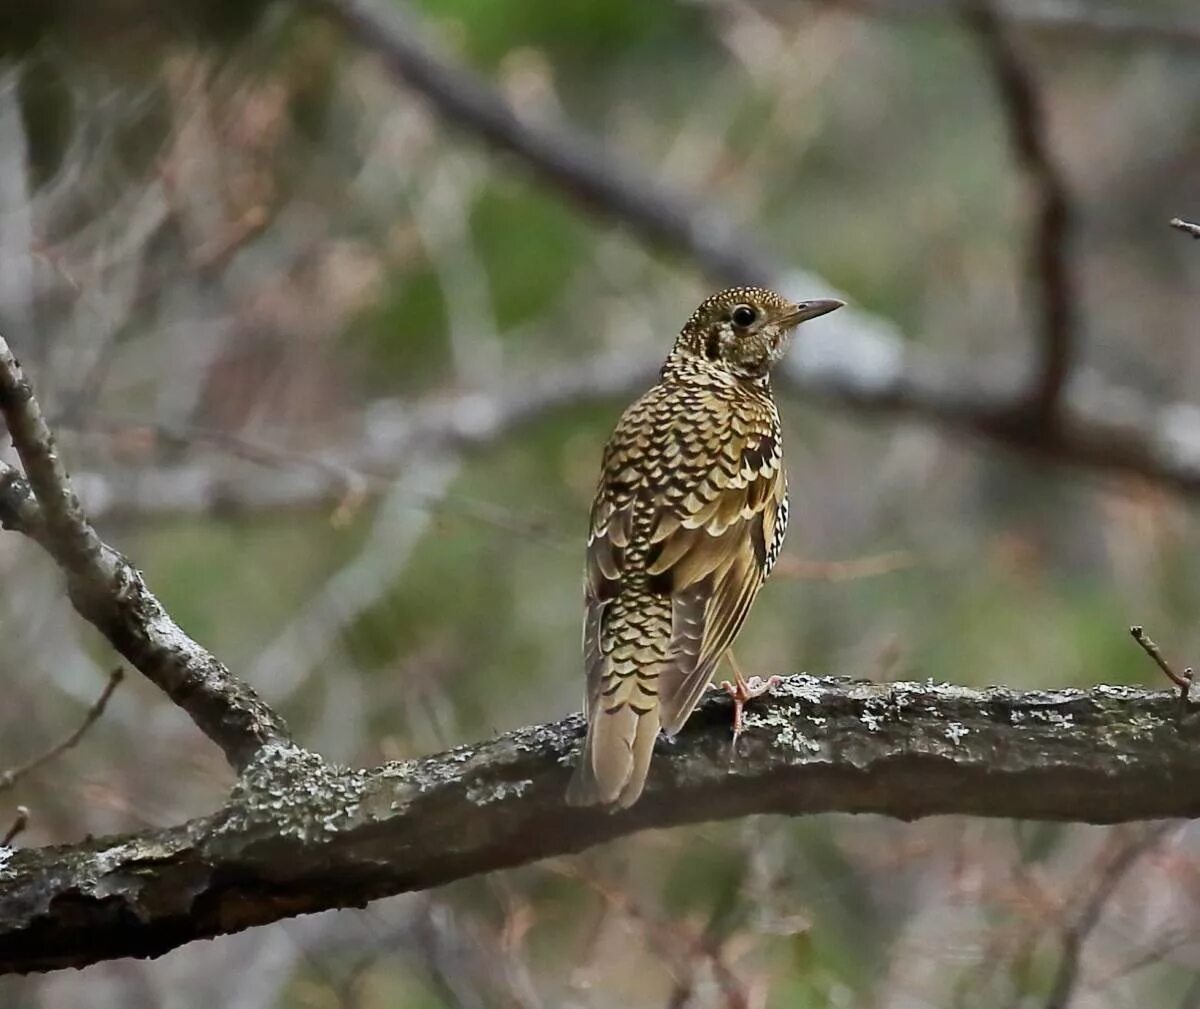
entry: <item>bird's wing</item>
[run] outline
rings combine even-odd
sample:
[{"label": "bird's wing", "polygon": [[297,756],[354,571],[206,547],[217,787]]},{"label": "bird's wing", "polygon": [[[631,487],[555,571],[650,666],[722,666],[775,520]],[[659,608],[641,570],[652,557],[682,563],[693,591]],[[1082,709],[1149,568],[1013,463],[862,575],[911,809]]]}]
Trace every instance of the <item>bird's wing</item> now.
[{"label": "bird's wing", "polygon": [[660,720],[665,733],[677,733],[703,694],[716,664],[735,639],[765,578],[768,551],[775,535],[786,490],[781,447],[772,425],[748,425],[722,442],[704,473],[689,475],[687,493],[660,508],[652,537],[655,546],[648,572],[670,593],[672,601],[671,660],[659,679]]},{"label": "bird's wing", "polygon": [[615,493],[603,481],[592,507],[585,568],[585,613],[583,647],[586,675],[586,688],[584,714],[587,719],[598,701],[609,659],[602,648],[602,636],[605,617],[608,608],[619,593],[625,566],[625,552],[631,537],[634,499],[632,494]]},{"label": "bird's wing", "polygon": [[[585,578],[584,652],[587,681],[585,712],[589,725],[587,743],[567,797],[572,803],[609,802],[627,804],[638,796],[658,728],[675,734],[703,694],[714,667],[736,636],[762,583],[786,489],[776,419],[768,405],[742,411],[706,391],[680,405],[677,393],[658,386],[627,410],[606,447],[601,479],[591,511]],[[612,635],[636,641],[634,670],[625,668],[632,658]],[[610,627],[617,613],[638,626]],[[636,614],[628,611],[630,591],[638,597]]]}]

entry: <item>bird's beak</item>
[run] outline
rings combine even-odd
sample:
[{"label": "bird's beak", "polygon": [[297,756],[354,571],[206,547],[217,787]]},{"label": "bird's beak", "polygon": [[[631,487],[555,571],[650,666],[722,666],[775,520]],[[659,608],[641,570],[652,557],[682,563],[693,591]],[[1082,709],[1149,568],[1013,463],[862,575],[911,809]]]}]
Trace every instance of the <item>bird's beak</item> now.
[{"label": "bird's beak", "polygon": [[837,299],[820,299],[794,303],[788,312],[780,321],[783,326],[791,327],[834,311],[844,306],[844,302]]}]

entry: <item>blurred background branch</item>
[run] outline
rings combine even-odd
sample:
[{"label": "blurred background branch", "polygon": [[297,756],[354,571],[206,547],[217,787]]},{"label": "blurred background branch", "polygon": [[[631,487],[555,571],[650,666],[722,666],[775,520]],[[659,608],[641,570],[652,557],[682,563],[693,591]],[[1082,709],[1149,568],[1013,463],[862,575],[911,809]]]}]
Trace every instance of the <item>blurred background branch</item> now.
[{"label": "blurred background branch", "polygon": [[[88,730],[102,715],[111,697],[123,678],[123,670],[118,667],[113,670],[103,690],[78,727],[65,738],[42,753],[17,766],[0,771],[0,792],[13,788],[22,778],[48,763],[78,744]],[[7,844],[12,840],[10,835],[3,843]]]},{"label": "blurred background branch", "polygon": [[[1000,0],[992,4],[994,11],[1005,20],[1029,29],[1060,35],[1069,41],[1087,44],[1103,43],[1124,46],[1157,46],[1190,50],[1200,48],[1200,23],[1186,6],[1180,5],[1178,10],[1157,10],[1100,0]],[[813,3],[836,5],[869,14],[902,17],[950,17],[975,0],[812,0]]]},{"label": "blurred background branch", "polygon": [[1035,423],[1051,428],[1057,421],[1057,414],[1076,354],[1077,307],[1069,255],[1070,208],[1067,187],[1050,148],[1048,113],[1032,69],[1017,49],[990,0],[967,0],[964,19],[977,36],[1003,108],[1013,157],[1021,168],[1033,204],[1035,220],[1030,234],[1027,271],[1035,296],[1036,334],[1040,344],[1040,358],[1030,399]]}]

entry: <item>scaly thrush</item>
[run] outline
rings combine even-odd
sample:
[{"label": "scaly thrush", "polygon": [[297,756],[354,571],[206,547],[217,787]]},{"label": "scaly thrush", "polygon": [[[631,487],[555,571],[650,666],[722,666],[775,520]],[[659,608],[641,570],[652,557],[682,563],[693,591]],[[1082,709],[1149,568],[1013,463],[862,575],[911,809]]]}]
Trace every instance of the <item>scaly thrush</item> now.
[{"label": "scaly thrush", "polygon": [[[760,287],[736,287],[707,298],[684,325],[654,387],[625,411],[604,450],[600,480],[592,507],[586,560],[584,641],[587,740],[568,792],[569,803],[630,805],[641,795],[658,732],[675,735],[705,692],[716,663],[727,653],[779,554],[787,525],[788,501],[779,418],[770,383],[770,370],[783,356],[793,327],[843,306],[837,299],[794,303]],[[735,711],[763,688],[745,682],[735,667]]]}]

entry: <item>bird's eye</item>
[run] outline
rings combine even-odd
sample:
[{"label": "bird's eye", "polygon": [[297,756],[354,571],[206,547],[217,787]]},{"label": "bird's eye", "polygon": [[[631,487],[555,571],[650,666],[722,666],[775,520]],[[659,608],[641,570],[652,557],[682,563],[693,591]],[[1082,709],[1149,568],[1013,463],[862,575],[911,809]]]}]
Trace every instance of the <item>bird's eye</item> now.
[{"label": "bird's eye", "polygon": [[739,327],[745,328],[753,324],[757,318],[757,313],[754,309],[747,305],[738,305],[732,310],[731,317],[733,323]]}]

